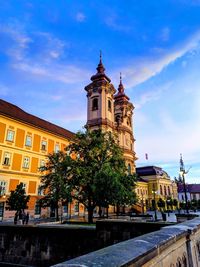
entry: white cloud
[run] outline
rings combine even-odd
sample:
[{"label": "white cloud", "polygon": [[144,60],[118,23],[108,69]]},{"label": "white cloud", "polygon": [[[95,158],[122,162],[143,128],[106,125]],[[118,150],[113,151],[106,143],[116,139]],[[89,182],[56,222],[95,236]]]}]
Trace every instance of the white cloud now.
[{"label": "white cloud", "polygon": [[[197,33],[192,36],[182,44],[178,44],[176,47],[169,49],[166,51],[160,52],[152,58],[146,58],[140,57],[133,59],[133,63],[130,63],[122,69],[118,70],[115,70],[115,73],[118,73],[121,71],[123,73],[126,86],[128,88],[132,87],[141,83],[147,80],[155,75],[159,73],[167,66],[172,63],[179,58],[180,58],[187,53],[190,52],[194,51],[193,53],[197,53],[194,50],[199,47],[200,39],[200,31],[197,32]],[[117,76],[118,75],[114,74],[113,76]]]},{"label": "white cloud", "polygon": [[150,91],[143,93],[139,96],[139,99],[136,99],[134,105],[137,108],[135,109],[139,109],[147,103],[153,101],[160,99],[162,97],[162,93],[167,90],[172,86],[173,82],[174,81],[171,81],[169,82],[158,87],[159,88],[154,87],[154,89]]},{"label": "white cloud", "polygon": [[76,15],[76,20],[79,22],[84,22],[86,18],[86,17],[82,12],[78,12]]},{"label": "white cloud", "polygon": [[50,64],[46,65],[41,63],[34,63],[31,61],[29,62],[25,62],[21,63],[21,62],[12,64],[12,67],[18,71],[21,71],[33,76],[37,76],[39,78],[46,79],[50,79],[53,81],[59,81],[67,84],[71,84],[80,82],[88,80],[89,75],[92,73],[85,69],[80,68],[72,65],[67,65],[56,63],[58,64]]}]

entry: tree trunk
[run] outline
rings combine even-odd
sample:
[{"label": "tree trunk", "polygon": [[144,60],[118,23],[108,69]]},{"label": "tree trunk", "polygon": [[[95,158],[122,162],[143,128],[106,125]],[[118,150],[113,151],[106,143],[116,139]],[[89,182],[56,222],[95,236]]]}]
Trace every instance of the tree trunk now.
[{"label": "tree trunk", "polygon": [[89,208],[88,206],[88,223],[93,223],[93,212],[94,208],[90,206]]},{"label": "tree trunk", "polygon": [[59,221],[59,209],[58,204],[55,209],[56,215],[56,221]]}]

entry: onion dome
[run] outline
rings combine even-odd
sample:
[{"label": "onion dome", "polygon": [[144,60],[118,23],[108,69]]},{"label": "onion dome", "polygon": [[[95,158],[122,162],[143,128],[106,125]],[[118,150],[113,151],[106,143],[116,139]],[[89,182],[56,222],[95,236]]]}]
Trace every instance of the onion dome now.
[{"label": "onion dome", "polygon": [[120,83],[118,87],[118,91],[116,95],[113,97],[116,99],[129,100],[129,99],[128,95],[127,97],[124,91],[124,87],[122,83],[122,79],[121,74],[120,72]]},{"label": "onion dome", "polygon": [[105,71],[104,64],[103,66],[102,60],[102,56],[100,51],[100,61],[96,69],[97,71],[97,73],[91,77],[92,82],[93,81],[97,80],[101,80],[105,79],[109,82],[111,82],[110,78],[108,77],[107,76],[104,71]]}]

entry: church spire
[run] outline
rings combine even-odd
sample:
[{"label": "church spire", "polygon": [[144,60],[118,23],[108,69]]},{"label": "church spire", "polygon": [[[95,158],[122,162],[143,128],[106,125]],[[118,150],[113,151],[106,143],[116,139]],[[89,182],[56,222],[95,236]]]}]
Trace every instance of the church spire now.
[{"label": "church spire", "polygon": [[101,73],[104,74],[105,69],[102,62],[102,53],[100,49],[100,60],[97,68],[95,69],[97,69],[97,73]]},{"label": "church spire", "polygon": [[102,53],[100,49],[100,60],[98,65],[96,69],[97,71],[97,73],[91,77],[91,79],[92,81],[105,79],[109,82],[111,82],[110,78],[108,77],[107,76],[104,71],[105,71],[104,64],[103,66],[102,59]]},{"label": "church spire", "polygon": [[120,82],[118,88],[118,92],[115,96],[115,99],[122,98],[128,100],[129,100],[129,99],[128,95],[127,97],[124,91],[124,87],[122,81],[122,76],[120,71]]}]

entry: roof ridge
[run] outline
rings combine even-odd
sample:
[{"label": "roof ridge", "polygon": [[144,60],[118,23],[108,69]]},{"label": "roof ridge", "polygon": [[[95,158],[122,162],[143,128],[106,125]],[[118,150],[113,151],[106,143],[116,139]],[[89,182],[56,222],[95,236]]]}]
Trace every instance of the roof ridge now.
[{"label": "roof ridge", "polygon": [[67,137],[71,139],[74,135],[74,133],[64,128],[46,120],[38,117],[27,112],[22,109],[16,105],[8,102],[2,99],[0,99],[0,114],[3,114],[13,118],[19,121],[22,121],[50,132],[56,134],[60,135],[66,138]]}]

